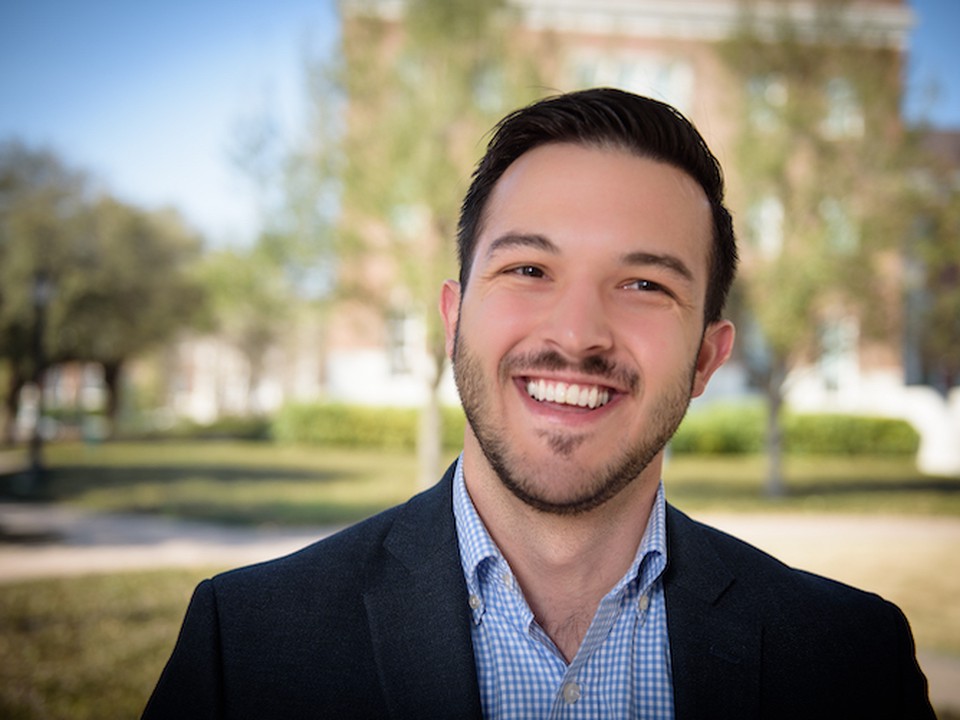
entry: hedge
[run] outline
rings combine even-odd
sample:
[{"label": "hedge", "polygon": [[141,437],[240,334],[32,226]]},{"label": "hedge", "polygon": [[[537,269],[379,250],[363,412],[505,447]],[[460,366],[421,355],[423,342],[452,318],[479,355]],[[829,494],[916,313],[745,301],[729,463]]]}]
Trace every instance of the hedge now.
[{"label": "hedge", "polygon": [[[327,446],[364,447],[383,449],[415,449],[419,410],[412,408],[392,408],[313,403],[315,404],[288,404],[279,411],[274,421],[272,431],[273,437],[280,442]],[[462,445],[465,422],[460,408],[443,407],[442,411],[443,423],[443,446],[449,448],[458,448]]]},{"label": "hedge", "polygon": [[[286,405],[277,415],[272,426],[272,436],[280,442],[327,446],[360,447],[382,449],[411,449],[415,447],[419,411],[412,408],[389,408],[315,403]],[[915,455],[919,445],[919,435],[907,422],[895,419],[835,414],[804,414],[786,413],[784,417],[784,448],[787,453],[819,455]],[[739,404],[717,404],[689,412],[671,443],[671,451],[677,454],[747,454],[764,452],[767,414],[762,403]],[[443,446],[449,449],[461,448],[465,421],[459,407],[444,407],[443,412]]]},{"label": "hedge", "polygon": [[[898,419],[840,414],[803,414],[786,412],[783,419],[784,451],[793,454],[820,455],[911,455],[917,452],[919,445],[919,434],[907,421]],[[671,443],[671,450],[678,454],[741,454],[762,452],[765,444],[766,422],[766,410],[762,404],[747,403],[736,405],[717,405],[689,412]]]}]

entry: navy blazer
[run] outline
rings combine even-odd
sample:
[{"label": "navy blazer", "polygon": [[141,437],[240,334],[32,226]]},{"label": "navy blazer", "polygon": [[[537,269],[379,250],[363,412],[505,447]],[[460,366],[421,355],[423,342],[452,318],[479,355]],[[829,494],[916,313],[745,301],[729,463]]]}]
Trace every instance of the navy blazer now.
[{"label": "navy blazer", "polygon": [[[437,486],[396,507],[284,558],[226,573],[198,585],[176,645],[143,715],[146,720],[346,718],[481,718],[481,711],[471,639],[471,618],[452,516],[452,468]],[[677,719],[870,719],[933,718],[908,623],[899,609],[881,598],[789,567],[743,542],[694,521],[671,506],[667,506],[668,566],[664,581]]]}]

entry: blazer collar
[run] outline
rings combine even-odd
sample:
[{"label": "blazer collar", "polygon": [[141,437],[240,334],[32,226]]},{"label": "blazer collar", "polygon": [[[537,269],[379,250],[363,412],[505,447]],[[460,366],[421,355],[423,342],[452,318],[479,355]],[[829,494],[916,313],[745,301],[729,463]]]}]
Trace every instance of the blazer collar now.
[{"label": "blazer collar", "polygon": [[369,572],[363,599],[367,613],[376,663],[392,717],[467,718],[481,716],[480,698],[472,645],[467,592],[459,559],[452,509],[452,467],[437,486],[415,497],[401,508],[383,543],[384,551]]},{"label": "blazer collar", "polygon": [[676,720],[689,720],[706,717],[740,719],[758,717],[759,711],[761,640],[761,627],[755,619],[737,613],[728,599],[737,579],[726,565],[711,542],[707,530],[673,507],[667,506],[668,563],[664,583],[673,676]]}]

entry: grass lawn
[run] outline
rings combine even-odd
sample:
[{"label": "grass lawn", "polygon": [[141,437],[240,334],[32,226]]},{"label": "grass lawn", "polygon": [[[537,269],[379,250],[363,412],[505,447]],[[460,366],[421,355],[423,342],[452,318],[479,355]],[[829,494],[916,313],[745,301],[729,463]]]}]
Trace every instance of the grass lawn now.
[{"label": "grass lawn", "polygon": [[[413,453],[288,447],[264,443],[190,443],[110,443],[101,445],[63,444],[47,447],[48,476],[45,494],[48,499],[100,510],[153,513],[235,524],[307,525],[352,522],[405,499],[416,491]],[[664,472],[668,498],[682,508],[690,510],[887,513],[960,516],[960,479],[921,476],[911,458],[887,457],[827,458],[791,457],[786,461],[787,496],[776,500],[764,497],[765,458],[758,456],[676,456],[669,459]],[[10,492],[0,479],[0,497]]]},{"label": "grass lawn", "polygon": [[[237,524],[317,524],[350,522],[404,499],[416,491],[413,454],[277,447],[269,444],[225,443],[67,444],[47,447],[48,476],[45,494],[48,500],[101,510],[156,513]],[[128,718],[137,717],[171,649],[193,586],[219,568],[136,572],[0,585],[0,718]],[[759,457],[733,458],[674,457],[665,470],[668,497],[685,510],[748,520],[814,513],[843,524],[850,514],[871,518],[902,515],[930,518],[930,524],[951,523],[960,513],[960,479],[923,477],[906,458],[791,458],[787,465],[788,497],[773,501],[763,498],[764,459]],[[843,546],[798,544],[783,534],[772,549],[789,561],[879,591],[905,607],[921,645],[960,656],[960,613],[957,609],[960,577],[944,570],[953,566],[960,547],[929,540],[913,546],[895,537],[859,537]],[[0,475],[0,497],[11,496],[11,478]]]},{"label": "grass lawn", "polygon": [[139,716],[172,647],[193,586],[211,571],[174,570],[130,573],[20,583],[0,586],[0,717],[10,720],[128,720]]}]

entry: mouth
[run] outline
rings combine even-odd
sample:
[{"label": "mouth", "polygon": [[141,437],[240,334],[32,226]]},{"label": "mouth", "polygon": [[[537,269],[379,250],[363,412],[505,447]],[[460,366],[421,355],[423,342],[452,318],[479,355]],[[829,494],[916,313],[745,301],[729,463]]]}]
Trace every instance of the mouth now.
[{"label": "mouth", "polygon": [[611,389],[600,385],[568,383],[552,381],[541,378],[527,378],[524,383],[527,394],[536,401],[583,408],[595,409],[606,405],[611,399]]}]

